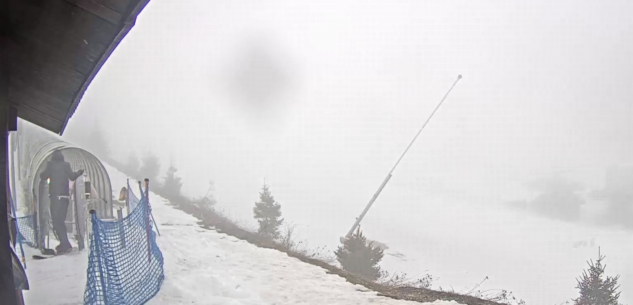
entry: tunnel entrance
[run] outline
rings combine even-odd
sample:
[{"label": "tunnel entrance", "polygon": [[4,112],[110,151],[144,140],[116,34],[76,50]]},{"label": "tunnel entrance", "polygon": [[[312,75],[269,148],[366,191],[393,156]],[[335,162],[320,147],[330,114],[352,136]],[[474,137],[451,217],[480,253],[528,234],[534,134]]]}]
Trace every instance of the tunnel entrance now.
[{"label": "tunnel entrance", "polygon": [[41,179],[40,175],[44,170],[54,151],[60,151],[64,157],[65,161],[69,163],[73,171],[83,169],[85,173],[74,182],[69,182],[70,196],[70,203],[66,217],[66,226],[72,243],[73,239],[81,249],[87,237],[86,231],[89,210],[95,210],[100,219],[113,219],[112,190],[110,178],[104,166],[96,156],[86,150],[65,142],[58,136],[26,122],[18,122],[22,125],[18,130],[19,134],[18,149],[20,164],[16,170],[14,179],[18,181],[21,187],[17,190],[24,193],[18,208],[25,215],[32,215],[35,234],[35,243],[39,249],[49,248],[49,238],[54,236],[50,211],[50,201],[48,189],[48,181]]}]

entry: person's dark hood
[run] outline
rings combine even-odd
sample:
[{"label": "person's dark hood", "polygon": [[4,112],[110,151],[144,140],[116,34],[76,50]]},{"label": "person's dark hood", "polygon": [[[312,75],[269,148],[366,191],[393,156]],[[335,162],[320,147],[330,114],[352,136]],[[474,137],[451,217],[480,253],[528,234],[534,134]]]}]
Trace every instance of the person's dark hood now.
[{"label": "person's dark hood", "polygon": [[64,157],[61,151],[59,150],[57,150],[52,153],[52,155],[51,160],[55,162],[65,162]]}]

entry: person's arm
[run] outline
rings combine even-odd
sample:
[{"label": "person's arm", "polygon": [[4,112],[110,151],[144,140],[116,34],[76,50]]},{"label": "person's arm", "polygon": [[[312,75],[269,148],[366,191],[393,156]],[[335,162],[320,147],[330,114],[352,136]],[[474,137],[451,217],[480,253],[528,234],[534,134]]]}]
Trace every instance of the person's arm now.
[{"label": "person's arm", "polygon": [[80,176],[82,175],[84,171],[81,169],[75,172],[73,172],[71,168],[69,163],[66,163],[64,167],[65,169],[65,173],[69,180],[74,181]]},{"label": "person's arm", "polygon": [[47,163],[47,164],[44,171],[41,172],[40,177],[43,180],[45,180],[49,178],[50,176],[50,163]]}]

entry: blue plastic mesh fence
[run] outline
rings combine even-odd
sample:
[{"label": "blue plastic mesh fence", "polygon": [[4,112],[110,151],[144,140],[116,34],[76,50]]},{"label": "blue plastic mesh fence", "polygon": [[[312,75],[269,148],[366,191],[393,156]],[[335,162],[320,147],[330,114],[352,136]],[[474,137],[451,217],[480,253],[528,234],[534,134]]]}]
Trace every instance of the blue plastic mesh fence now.
[{"label": "blue plastic mesh fence", "polygon": [[[151,208],[146,202],[145,197],[140,200],[129,190],[130,206],[134,197],[134,207],[129,215],[120,221],[102,221],[92,214],[92,231],[87,279],[84,297],[84,304],[119,304],[126,305],[143,304],[148,301],[158,293],[164,279],[163,258],[162,254],[156,243],[156,235],[148,221]],[[148,240],[147,233],[148,223],[150,235]]]},{"label": "blue plastic mesh fence", "polygon": [[135,209],[138,205],[140,201],[136,196],[133,191],[130,190],[130,187],[128,183],[128,202],[130,211],[134,211]]},{"label": "blue plastic mesh fence", "polygon": [[18,235],[18,241],[26,244],[31,247],[36,247],[36,239],[34,225],[34,215],[26,215],[28,216],[17,217],[18,232],[17,237]]}]

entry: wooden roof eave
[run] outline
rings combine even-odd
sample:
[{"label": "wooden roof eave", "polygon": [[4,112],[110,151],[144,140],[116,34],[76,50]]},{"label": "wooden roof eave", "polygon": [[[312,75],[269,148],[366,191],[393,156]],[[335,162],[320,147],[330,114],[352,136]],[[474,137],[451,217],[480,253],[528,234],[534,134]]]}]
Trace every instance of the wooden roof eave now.
[{"label": "wooden roof eave", "polygon": [[112,41],[99,57],[98,61],[92,70],[88,75],[80,88],[75,95],[72,102],[67,111],[62,125],[58,133],[62,135],[70,119],[76,110],[87,88],[115,49],[135,24],[137,17],[150,0],[132,0],[125,14],[122,15],[115,11],[95,3],[89,0],[66,0],[109,22],[118,25],[115,38]]}]

